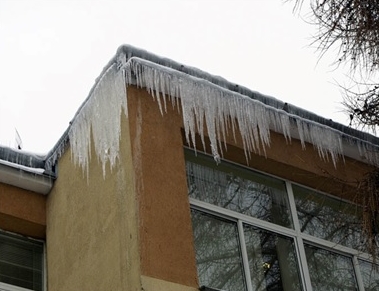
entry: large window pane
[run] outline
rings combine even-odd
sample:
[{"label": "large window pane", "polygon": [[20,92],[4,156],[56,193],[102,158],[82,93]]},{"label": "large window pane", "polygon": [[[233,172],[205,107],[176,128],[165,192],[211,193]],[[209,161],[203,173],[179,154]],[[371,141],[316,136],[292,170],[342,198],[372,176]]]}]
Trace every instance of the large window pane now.
[{"label": "large window pane", "polygon": [[379,290],[379,266],[365,261],[359,261],[360,268],[363,281],[365,289],[365,291],[375,291]]},{"label": "large window pane", "polygon": [[292,227],[292,220],[290,214],[288,199],[284,181],[279,180],[234,166],[225,162],[218,165],[205,159],[196,158],[196,163],[187,160],[187,177],[190,197],[244,214],[287,227]]},{"label": "large window pane", "polygon": [[197,266],[199,281],[200,285],[230,291],[246,290],[246,285],[243,270],[243,266],[238,235],[237,224],[196,210],[191,210],[193,226]]},{"label": "large window pane", "polygon": [[293,189],[298,216],[302,232],[349,247],[359,250],[366,251],[365,246],[361,224],[359,219],[361,208],[357,206],[335,198],[295,185],[293,185]]},{"label": "large window pane", "polygon": [[313,291],[343,291],[358,290],[353,267],[352,259],[332,252],[309,245],[305,245],[306,255]]},{"label": "large window pane", "polygon": [[244,225],[244,230],[245,240],[249,263],[251,278],[253,289],[259,291],[278,290],[291,291],[302,290],[299,273],[299,269],[296,257],[294,243],[292,239],[282,236],[248,225]]}]

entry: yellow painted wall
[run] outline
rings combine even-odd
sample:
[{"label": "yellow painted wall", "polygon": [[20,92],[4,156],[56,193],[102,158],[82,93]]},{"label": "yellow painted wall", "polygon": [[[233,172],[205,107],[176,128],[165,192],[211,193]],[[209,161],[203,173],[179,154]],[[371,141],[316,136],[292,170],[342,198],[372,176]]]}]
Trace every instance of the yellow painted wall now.
[{"label": "yellow painted wall", "polygon": [[[58,177],[51,192],[48,197],[47,206],[47,278],[49,291],[86,290],[125,290],[129,291],[140,290],[140,283],[136,201],[127,118],[123,117],[122,124],[122,135],[120,161],[112,173],[108,169],[106,179],[103,179],[102,169],[94,155],[90,163],[88,182],[86,175],[80,167],[75,167],[71,160],[71,154],[69,149],[58,162]],[[96,152],[92,148],[92,153]]]},{"label": "yellow painted wall", "polygon": [[6,184],[0,183],[0,229],[24,235],[41,239],[45,238],[46,220],[46,196],[30,191]]},{"label": "yellow painted wall", "polygon": [[[169,107],[162,117],[157,104],[145,90],[130,86],[128,90],[128,119],[124,118],[122,125],[121,156],[120,163],[112,173],[108,171],[105,181],[102,175],[102,170],[95,157],[92,158],[88,183],[81,169],[74,166],[71,162],[69,149],[59,161],[57,180],[47,202],[47,249],[48,283],[49,291],[72,290],[137,290],[154,291],[181,290],[186,291],[195,290],[198,286],[185,168],[183,145],[185,145],[182,118],[177,108]],[[279,134],[271,133],[271,147],[266,149],[266,155],[253,153],[247,163],[240,138],[234,141],[231,136],[227,136],[228,150],[223,152],[226,159],[324,191],[349,198],[355,194],[355,183],[370,169],[367,165],[348,159],[338,164],[336,169],[331,162],[321,160],[313,146],[308,144],[306,151],[302,150],[300,142],[293,139],[290,144]],[[202,145],[199,139],[197,144]]]},{"label": "yellow painted wall", "polygon": [[162,116],[157,105],[145,90],[128,87],[128,103],[133,159],[135,167],[136,187],[139,199],[139,232],[141,244],[141,269],[142,275],[190,287],[197,287],[197,275],[192,233],[192,228],[186,180],[185,164],[181,132],[182,118],[177,109],[168,105],[168,112]]},{"label": "yellow painted wall", "polygon": [[[139,199],[139,226],[141,261],[141,274],[147,278],[153,278],[186,286],[193,288],[197,287],[196,267],[187,189],[183,147],[185,143],[183,135],[183,125],[182,118],[177,108],[167,107],[167,113],[161,114],[155,100],[143,89],[128,87],[128,100],[131,140],[137,191]],[[311,144],[307,144],[306,150],[303,150],[299,141],[294,139],[289,143],[282,135],[271,132],[271,146],[266,149],[266,153],[251,153],[251,157],[247,162],[242,146],[242,142],[237,133],[237,142],[232,137],[231,132],[227,139],[227,150],[223,153],[225,158],[243,165],[262,171],[323,191],[350,199],[354,199],[356,183],[371,168],[364,164],[349,159],[341,160],[335,168],[332,162],[322,160]],[[201,145],[199,137],[196,144]],[[205,151],[210,152],[209,147]],[[203,150],[199,145],[198,149]]]}]

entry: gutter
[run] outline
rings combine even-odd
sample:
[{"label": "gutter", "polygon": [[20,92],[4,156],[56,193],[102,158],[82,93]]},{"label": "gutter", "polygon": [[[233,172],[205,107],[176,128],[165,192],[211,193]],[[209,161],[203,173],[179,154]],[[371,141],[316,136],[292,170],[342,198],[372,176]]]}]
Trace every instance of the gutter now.
[{"label": "gutter", "polygon": [[34,155],[36,154],[28,153],[22,151],[0,146],[0,183],[6,184],[41,194],[46,195],[51,191],[56,175],[53,171],[49,171],[45,169],[45,165],[44,156]]},{"label": "gutter", "polygon": [[43,169],[29,168],[25,166],[22,166],[1,160],[0,161],[0,183],[2,183],[14,186],[41,194],[46,195],[51,191],[55,177],[45,174]]}]

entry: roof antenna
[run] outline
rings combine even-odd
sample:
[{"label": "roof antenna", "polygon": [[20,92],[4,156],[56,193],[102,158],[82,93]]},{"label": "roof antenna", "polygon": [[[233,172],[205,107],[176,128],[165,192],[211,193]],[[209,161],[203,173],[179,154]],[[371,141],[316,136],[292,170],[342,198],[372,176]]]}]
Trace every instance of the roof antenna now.
[{"label": "roof antenna", "polygon": [[16,128],[15,129],[15,140],[17,149],[21,150],[23,146],[21,138]]}]

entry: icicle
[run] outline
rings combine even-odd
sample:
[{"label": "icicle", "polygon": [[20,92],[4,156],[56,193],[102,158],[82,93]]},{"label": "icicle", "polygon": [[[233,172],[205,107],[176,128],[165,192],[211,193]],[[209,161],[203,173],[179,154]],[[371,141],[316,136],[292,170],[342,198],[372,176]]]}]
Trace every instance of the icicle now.
[{"label": "icicle", "polygon": [[302,145],[303,149],[305,149],[305,141],[312,143],[317,150],[320,157],[327,161],[330,156],[335,167],[340,156],[343,157],[342,133],[333,129],[311,121],[297,118],[296,122],[300,140]]},{"label": "icicle", "polygon": [[350,143],[353,144],[357,144],[360,156],[364,159],[378,166],[379,164],[379,152],[376,150],[374,145],[364,142],[360,140],[354,142],[353,140],[350,140]]},{"label": "icicle", "polygon": [[[202,145],[205,150],[205,131],[209,139],[212,153],[217,163],[223,155],[222,148],[226,148],[226,141],[229,129],[235,141],[237,131],[241,135],[244,153],[248,161],[251,152],[260,153],[261,149],[266,155],[266,147],[270,147],[270,129],[280,133],[289,141],[294,137],[299,138],[304,150],[307,142],[313,144],[320,157],[325,160],[331,159],[335,167],[339,158],[343,156],[343,149],[342,138],[346,137],[342,132],[287,112],[212,83],[204,78],[199,78],[146,60],[121,54],[117,58],[117,62],[109,67],[95,86],[86,102],[75,117],[68,133],[74,162],[88,172],[88,166],[91,153],[91,140],[90,135],[92,130],[95,153],[102,166],[104,177],[106,173],[106,164],[113,168],[118,158],[121,129],[121,110],[127,115],[127,105],[126,86],[133,84],[140,88],[145,88],[156,101],[162,116],[167,110],[167,102],[171,102],[172,107],[177,107],[183,118],[186,142],[196,148],[195,134],[200,135]],[[379,165],[379,156],[376,146],[362,140],[351,138],[351,142],[357,146],[362,156],[375,165]],[[54,165],[55,161],[64,152],[65,142],[64,139],[45,163],[49,166]]]},{"label": "icicle", "polygon": [[[136,85],[147,89],[157,101],[161,112],[166,111],[165,91],[167,87],[171,99],[177,97],[181,99],[181,105],[186,142],[195,148],[195,134],[199,133],[204,149],[205,147],[204,125],[206,130],[214,157],[217,162],[222,154],[221,141],[226,146],[227,127],[230,126],[235,139],[236,125],[241,135],[245,154],[248,159],[250,152],[265,152],[266,147],[270,145],[270,127],[282,134],[287,140],[291,140],[291,118],[296,121],[299,137],[304,150],[306,141],[313,144],[321,158],[327,160],[331,158],[335,166],[339,156],[343,156],[342,139],[342,133],[325,126],[292,115],[235,92],[230,91],[205,80],[138,58],[131,58],[127,67],[129,71],[125,75],[130,76],[134,73],[136,77]],[[131,85],[131,77],[126,79]],[[232,120],[229,125],[228,119]]]},{"label": "icicle", "polygon": [[88,173],[89,160],[91,156],[91,131],[92,131],[95,153],[102,166],[104,178],[106,173],[106,165],[109,161],[110,170],[114,167],[119,154],[119,148],[121,129],[121,111],[127,112],[124,71],[117,71],[116,65],[112,65],[104,74],[95,87],[87,102],[81,110],[74,120],[69,133],[70,142],[74,163],[82,167]]}]

